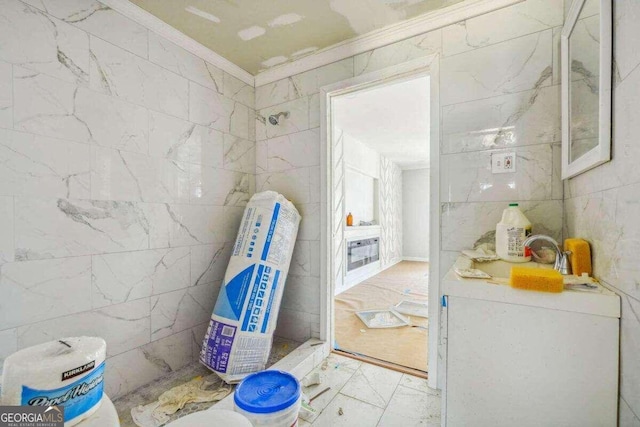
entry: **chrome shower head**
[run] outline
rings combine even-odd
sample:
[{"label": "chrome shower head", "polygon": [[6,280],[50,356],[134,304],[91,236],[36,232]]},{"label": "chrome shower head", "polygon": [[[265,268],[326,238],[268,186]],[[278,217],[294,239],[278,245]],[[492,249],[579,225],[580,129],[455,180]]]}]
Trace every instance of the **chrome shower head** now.
[{"label": "chrome shower head", "polygon": [[289,112],[281,112],[279,113],[274,115],[270,115],[268,119],[271,124],[275,126],[276,125],[278,125],[280,120],[280,116],[284,116],[284,118],[288,118],[289,116]]}]

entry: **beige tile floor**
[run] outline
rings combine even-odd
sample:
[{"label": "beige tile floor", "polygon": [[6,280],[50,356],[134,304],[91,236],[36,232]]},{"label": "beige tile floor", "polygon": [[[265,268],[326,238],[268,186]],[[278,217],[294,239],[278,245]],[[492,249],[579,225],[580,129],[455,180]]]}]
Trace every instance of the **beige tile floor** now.
[{"label": "beige tile floor", "polygon": [[371,427],[420,426],[435,427],[440,425],[441,396],[439,391],[429,388],[425,379],[420,378],[358,361],[332,353],[314,372],[319,372],[322,380],[321,384],[303,388],[305,395],[312,397],[329,386],[331,389],[312,401],[312,406],[319,412],[309,421],[300,420],[299,427],[313,426],[320,427],[348,426]]}]

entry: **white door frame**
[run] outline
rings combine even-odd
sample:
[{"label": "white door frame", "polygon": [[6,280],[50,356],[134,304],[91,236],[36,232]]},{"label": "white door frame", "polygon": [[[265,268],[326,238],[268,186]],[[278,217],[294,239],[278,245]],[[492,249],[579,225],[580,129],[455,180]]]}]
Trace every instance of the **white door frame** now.
[{"label": "white door frame", "polygon": [[334,293],[334,254],[332,231],[335,225],[331,199],[332,191],[328,190],[334,186],[333,151],[332,119],[330,108],[333,97],[360,90],[364,88],[428,74],[430,79],[430,230],[429,308],[428,355],[428,382],[430,387],[437,388],[438,364],[438,350],[440,323],[440,274],[439,270],[440,240],[440,175],[439,171],[440,137],[439,63],[439,55],[435,54],[339,82],[321,88],[319,93],[321,105],[321,272],[321,285],[320,338],[328,343],[333,348],[335,338],[333,297]]}]

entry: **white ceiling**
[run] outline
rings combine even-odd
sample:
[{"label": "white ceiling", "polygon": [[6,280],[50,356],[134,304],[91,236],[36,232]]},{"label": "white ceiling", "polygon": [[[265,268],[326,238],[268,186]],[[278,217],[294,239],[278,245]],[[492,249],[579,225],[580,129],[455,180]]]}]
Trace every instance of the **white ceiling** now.
[{"label": "white ceiling", "polygon": [[430,136],[429,76],[424,76],[413,79],[367,89],[334,98],[333,111],[336,126],[352,137],[360,141],[394,162],[403,169],[411,169],[429,167]]},{"label": "white ceiling", "polygon": [[130,0],[135,4],[253,75],[259,72],[284,63],[293,61],[317,51],[363,34],[458,3],[463,0],[237,0]]}]

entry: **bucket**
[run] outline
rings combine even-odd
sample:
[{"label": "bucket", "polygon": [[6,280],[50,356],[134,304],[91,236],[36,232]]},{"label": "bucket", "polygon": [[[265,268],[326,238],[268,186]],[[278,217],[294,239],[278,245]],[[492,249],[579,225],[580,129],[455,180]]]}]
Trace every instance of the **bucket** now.
[{"label": "bucket", "polygon": [[286,372],[277,370],[267,370],[249,375],[237,386],[234,395],[235,410],[249,419],[254,427],[296,427],[298,423],[298,415],[301,404],[301,389],[300,384],[294,376]]}]

